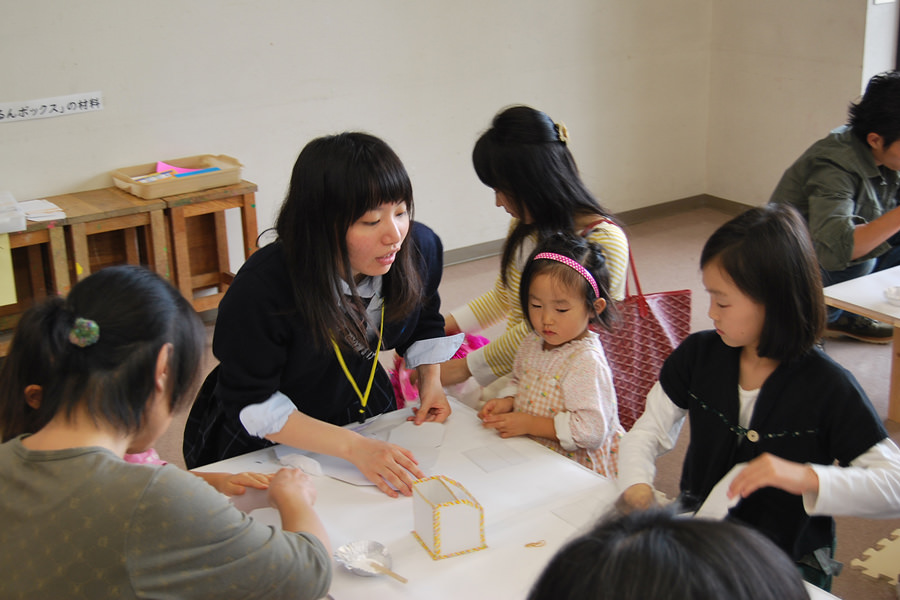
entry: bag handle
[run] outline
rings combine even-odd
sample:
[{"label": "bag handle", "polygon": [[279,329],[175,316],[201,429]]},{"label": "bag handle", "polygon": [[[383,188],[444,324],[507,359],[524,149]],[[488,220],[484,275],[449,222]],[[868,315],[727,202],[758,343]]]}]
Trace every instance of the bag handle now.
[{"label": "bag handle", "polygon": [[[639,280],[633,255],[629,244],[629,264],[632,277],[634,281],[637,292],[636,296],[638,300],[639,312],[642,317],[648,316],[649,312],[649,306],[643,294]],[[615,224],[611,219],[604,217],[593,222],[583,229],[581,233],[581,237],[585,237],[596,227],[601,224],[606,223]],[[628,283],[628,279],[626,276],[626,297],[629,297]]]}]

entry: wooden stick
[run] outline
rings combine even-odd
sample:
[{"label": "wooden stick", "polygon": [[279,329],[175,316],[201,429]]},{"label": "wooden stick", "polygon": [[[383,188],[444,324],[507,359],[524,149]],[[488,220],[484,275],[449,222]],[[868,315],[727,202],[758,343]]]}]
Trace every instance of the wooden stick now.
[{"label": "wooden stick", "polygon": [[388,575],[404,584],[409,582],[406,578],[398,574],[374,560],[372,560],[371,563],[372,568],[376,571],[383,574]]}]

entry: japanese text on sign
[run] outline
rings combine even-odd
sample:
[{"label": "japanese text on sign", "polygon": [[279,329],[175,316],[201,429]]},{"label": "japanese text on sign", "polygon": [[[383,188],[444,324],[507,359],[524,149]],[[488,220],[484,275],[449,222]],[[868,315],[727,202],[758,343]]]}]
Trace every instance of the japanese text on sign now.
[{"label": "japanese text on sign", "polygon": [[103,109],[102,92],[92,92],[18,102],[0,103],[0,123],[4,123],[44,118],[56,117],[95,111]]}]

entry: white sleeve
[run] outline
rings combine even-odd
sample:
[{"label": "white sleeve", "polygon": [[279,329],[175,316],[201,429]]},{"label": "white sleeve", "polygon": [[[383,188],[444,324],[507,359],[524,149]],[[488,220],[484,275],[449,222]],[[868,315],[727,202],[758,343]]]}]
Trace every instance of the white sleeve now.
[{"label": "white sleeve", "polygon": [[567,451],[572,452],[578,449],[578,447],[574,440],[570,424],[572,413],[564,411],[555,414],[553,418],[555,431],[559,442],[562,448]]},{"label": "white sleeve", "polygon": [[280,391],[276,391],[270,398],[263,402],[246,406],[239,413],[240,420],[244,428],[250,435],[261,438],[280,431],[286,423],[288,418],[297,408],[289,398]]},{"label": "white sleeve", "polygon": [[645,411],[620,441],[618,463],[618,480],[619,490],[623,491],[632,485],[644,483],[653,486],[656,470],[655,464],[657,457],[671,450],[677,441],[688,410],[682,409],[673,403],[664,392],[659,382],[656,382],[647,395]]},{"label": "white sleeve", "polygon": [[848,466],[810,464],[819,479],[819,493],[803,493],[804,508],[809,515],[851,516],[867,518],[900,518],[900,449],[890,438],[886,438],[852,461]]}]

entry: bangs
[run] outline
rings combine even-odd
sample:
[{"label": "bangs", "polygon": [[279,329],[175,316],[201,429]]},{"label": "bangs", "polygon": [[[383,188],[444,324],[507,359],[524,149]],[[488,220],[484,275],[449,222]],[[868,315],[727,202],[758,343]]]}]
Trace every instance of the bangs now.
[{"label": "bangs", "polygon": [[387,203],[391,204],[400,202],[404,202],[408,208],[412,209],[412,189],[410,180],[404,166],[398,161],[388,161],[379,166],[373,165],[367,177],[368,183],[364,189],[358,190],[359,204],[364,207],[363,213],[377,208],[383,204]]}]

